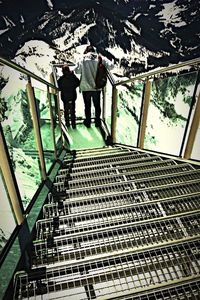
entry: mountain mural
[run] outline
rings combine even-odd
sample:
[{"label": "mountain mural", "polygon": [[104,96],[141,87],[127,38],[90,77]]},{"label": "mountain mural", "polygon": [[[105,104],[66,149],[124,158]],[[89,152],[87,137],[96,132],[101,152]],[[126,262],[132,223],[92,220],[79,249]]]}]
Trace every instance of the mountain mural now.
[{"label": "mountain mural", "polygon": [[200,9],[200,4],[199,0],[176,0],[172,1],[166,0],[161,1],[149,0],[109,0],[105,1],[101,0],[96,1],[92,0],[76,0],[72,1],[66,0],[40,0],[20,1],[20,6],[17,0],[0,0],[0,7],[1,14],[0,19],[0,54],[5,57],[12,59],[21,56],[22,61],[25,61],[27,57],[34,54],[35,60],[45,53],[40,51],[40,43],[47,45],[52,52],[50,61],[62,61],[62,59],[68,59],[74,61],[77,47],[90,43],[96,46],[97,50],[109,58],[114,60],[116,65],[123,75],[131,75],[135,73],[154,68],[158,66],[165,66],[169,64],[194,58],[199,56],[200,33],[199,29]]}]

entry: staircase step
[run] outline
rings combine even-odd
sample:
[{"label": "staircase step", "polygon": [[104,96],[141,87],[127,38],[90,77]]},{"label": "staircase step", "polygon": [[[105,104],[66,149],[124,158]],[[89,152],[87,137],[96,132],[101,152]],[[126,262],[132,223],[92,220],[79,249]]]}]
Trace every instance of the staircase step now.
[{"label": "staircase step", "polygon": [[90,187],[108,184],[113,183],[124,182],[133,180],[144,179],[161,176],[166,176],[166,175],[183,173],[189,171],[194,170],[194,169],[191,165],[187,164],[181,164],[177,165],[168,167],[166,166],[162,168],[156,169],[152,169],[148,171],[147,170],[138,172],[126,172],[121,175],[120,174],[97,177],[93,176],[93,178],[87,179],[83,179],[73,180],[72,181],[70,176],[62,175],[57,175],[55,179],[56,184],[57,183],[62,183],[66,180],[67,181],[67,185],[69,189],[73,189],[86,187]]},{"label": "staircase step", "polygon": [[54,235],[50,233],[45,239],[39,239],[34,241],[34,266],[41,266],[53,263],[59,263],[62,261],[69,261],[89,259],[93,257],[99,258],[112,255],[112,254],[117,252],[121,254],[126,252],[135,251],[139,249],[149,249],[154,246],[172,244],[182,241],[190,240],[200,236],[200,219],[199,221],[200,211],[195,214],[190,214],[178,217],[170,216],[164,219],[153,220],[143,223],[139,222],[126,225],[118,226],[111,228],[96,229],[83,234],[81,232],[74,234],[74,233],[63,235]]},{"label": "staircase step", "polygon": [[158,246],[153,249],[148,249],[144,251],[139,249],[135,252],[122,254],[123,255],[116,254],[109,257],[97,259],[92,259],[85,263],[81,261],[57,266],[48,266],[46,272],[42,271],[38,280],[32,275],[33,269],[27,275],[26,272],[16,275],[16,285],[19,286],[14,289],[19,292],[14,299],[24,299],[32,297],[39,294],[47,294],[49,299],[53,299],[61,297],[68,299],[100,299],[104,298],[111,299],[128,294],[144,293],[146,289],[155,291],[172,284],[188,283],[188,281],[199,280],[200,276],[199,256],[200,242],[199,240],[182,242],[167,246]]},{"label": "staircase step", "polygon": [[58,174],[60,174],[63,172],[69,172],[73,174],[87,172],[89,173],[99,171],[99,170],[112,169],[114,170],[115,168],[131,166],[131,165],[135,165],[135,167],[146,166],[144,165],[148,166],[150,164],[159,162],[164,161],[159,157],[152,157],[141,155],[143,156],[139,155],[134,158],[135,159],[121,160],[111,162],[95,164],[89,164],[89,163],[85,166],[74,166],[73,162],[72,162],[68,164],[63,164],[61,169],[59,170]]},{"label": "staircase step", "polygon": [[69,190],[65,182],[55,183],[53,184],[54,188],[54,193],[56,193],[67,198],[91,198],[99,196],[114,194],[133,191],[143,191],[150,188],[169,185],[175,184],[174,185],[185,182],[185,183],[200,180],[200,170],[194,170],[192,171],[188,171],[183,174],[164,175],[157,178],[141,179],[136,180],[117,183],[112,183],[101,185],[103,186],[88,187],[72,189]]},{"label": "staircase step", "polygon": [[[53,233],[56,235],[62,235],[81,232],[85,232],[90,230],[103,228],[108,227],[114,227],[132,223],[144,221],[146,222],[149,220],[160,218],[161,219],[169,216],[169,212],[163,209],[169,206],[170,202],[164,201],[165,202],[147,203],[142,203],[135,205],[131,205],[101,209],[101,211],[97,210],[93,210],[83,211],[80,213],[72,213],[68,215],[60,216],[55,216],[51,218],[46,219],[42,219],[37,222],[37,239],[45,238],[49,233]],[[198,213],[199,209],[198,201],[200,200],[200,194],[190,197],[191,200],[191,204],[188,208],[188,202],[186,198],[185,204],[182,200],[182,206],[179,206],[179,209],[171,209],[170,214],[176,216],[187,214],[189,212],[193,212],[191,207],[193,203],[193,211]]]},{"label": "staircase step", "polygon": [[[178,214],[182,212],[192,211],[200,209],[200,188],[198,183],[195,188],[199,189],[199,192],[194,192],[194,184],[185,187],[185,185],[176,187],[177,188],[170,187],[162,189],[159,189],[145,193],[138,193],[110,196],[89,200],[87,199],[83,201],[64,201],[59,199],[55,199],[53,203],[44,205],[43,210],[43,216],[45,219],[57,216],[71,215],[81,213],[97,211],[114,208],[120,208],[122,207],[127,208],[140,205],[141,204],[149,204],[157,203],[162,206],[162,208],[165,212],[166,215],[176,213]],[[181,192],[186,190],[188,188],[187,193],[182,194]],[[189,187],[193,189],[189,190]]]},{"label": "staircase step", "polygon": [[[113,155],[105,157],[97,157],[99,158],[92,157],[88,159],[84,160],[85,159],[77,160],[75,159],[73,162],[73,169],[76,168],[80,168],[102,164],[104,165],[117,164],[119,163],[120,164],[124,162],[135,160],[137,159],[140,160],[144,158],[149,158],[150,156],[149,154],[143,153],[123,153],[125,154],[114,155],[113,157]],[[72,161],[65,160],[63,160],[63,164],[67,166],[72,163],[70,162]]]},{"label": "staircase step", "polygon": [[168,300],[199,299],[200,291],[200,169],[187,162],[174,160],[116,145],[115,147],[108,146],[101,148],[68,151],[47,199],[42,211],[44,217],[37,221],[33,243],[31,262],[31,267],[27,271],[20,271],[15,274],[15,292],[14,299],[42,300],[47,299],[88,300],[92,299],[145,300]]},{"label": "staircase step", "polygon": [[151,169],[161,168],[171,166],[177,165],[177,163],[173,160],[167,159],[169,160],[152,162],[152,161],[144,163],[138,163],[134,162],[124,166],[122,165],[115,168],[107,166],[100,170],[98,169],[87,171],[77,172],[79,171],[78,169],[76,173],[75,171],[71,172],[67,169],[60,169],[58,173],[58,175],[68,176],[70,174],[70,178],[73,180],[94,178],[95,177],[99,177],[112,175],[123,174],[127,172],[138,172],[143,170],[143,171]]},{"label": "staircase step", "polygon": [[123,149],[115,148],[114,149],[110,148],[100,148],[100,149],[93,151],[81,152],[81,153],[76,151],[74,156],[77,162],[78,161],[85,160],[98,159],[98,157],[105,157],[115,156],[134,153],[136,154],[140,154],[139,153],[138,151],[132,151],[127,149]]}]

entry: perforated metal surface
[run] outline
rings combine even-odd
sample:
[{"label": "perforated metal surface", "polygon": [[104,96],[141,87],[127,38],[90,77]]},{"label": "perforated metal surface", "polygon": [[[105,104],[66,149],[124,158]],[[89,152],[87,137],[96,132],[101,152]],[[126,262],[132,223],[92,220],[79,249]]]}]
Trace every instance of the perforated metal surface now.
[{"label": "perforated metal surface", "polygon": [[[71,201],[69,200],[65,201],[58,199],[53,200],[51,195],[51,200],[53,203],[44,205],[43,210],[44,218],[48,218],[56,216],[70,215],[80,213],[97,210],[101,210],[120,207],[126,208],[127,207],[137,206],[143,203],[158,203],[158,205],[162,204],[163,209],[165,210],[165,214],[181,213],[183,212],[192,211],[200,209],[200,182],[194,184],[189,184],[185,186],[178,186],[177,188],[172,186],[164,189],[159,188],[157,190],[138,193],[129,193],[121,195],[116,195],[92,199],[89,199],[77,201]],[[187,189],[187,193],[183,192]]]},{"label": "perforated metal surface", "polygon": [[66,186],[66,182],[60,182],[54,183],[54,187],[58,194],[65,195],[69,198],[76,198],[80,197],[83,198],[87,197],[89,198],[102,195],[106,195],[127,192],[132,191],[136,191],[149,189],[155,187],[171,185],[174,185],[185,182],[183,183],[194,182],[200,180],[200,170],[195,170],[193,171],[189,171],[182,174],[164,175],[157,178],[142,179],[136,180],[132,180],[123,182],[106,184],[99,186],[86,187],[84,188],[68,189],[68,183]]},{"label": "perforated metal surface", "polygon": [[68,232],[65,236],[57,236],[56,231],[49,233],[48,238],[35,241],[34,244],[34,257],[35,259],[34,264],[38,266],[39,265],[64,261],[70,261],[82,259],[87,259],[93,257],[100,257],[117,252],[122,253],[133,251],[144,248],[144,250],[150,247],[175,242],[186,239],[200,236],[200,212],[195,214],[190,214],[180,217],[171,216],[170,218],[165,218],[151,221],[134,224],[128,225],[116,226],[99,230],[95,228],[87,233],[82,234],[80,233],[73,234]]},{"label": "perforated metal surface", "polygon": [[162,168],[164,167],[176,165],[176,162],[173,160],[167,160],[163,161],[159,160],[155,161],[152,161],[152,157],[149,162],[149,160],[144,163],[138,163],[134,162],[124,166],[122,165],[115,168],[111,166],[104,166],[103,170],[102,167],[100,170],[96,168],[93,170],[85,171],[83,168],[82,172],[78,172],[80,171],[75,169],[71,174],[71,170],[65,169],[60,169],[58,173],[58,175],[62,175],[67,176],[70,172],[70,176],[71,180],[86,179],[97,177],[107,176],[112,175],[123,174],[129,172],[135,172],[147,170],[151,169]]},{"label": "perforated metal surface", "polygon": [[115,255],[108,257],[83,263],[82,261],[61,266],[44,268],[36,273],[32,270],[28,275],[21,274],[18,278],[20,288],[18,292],[18,299],[23,298],[33,297],[39,293],[48,294],[49,299],[60,296],[64,291],[65,298],[70,299],[91,299],[95,298],[100,299],[104,296],[106,299],[131,292],[135,293],[139,290],[143,289],[143,293],[146,288],[152,289],[160,286],[179,282],[199,278],[200,268],[199,256],[200,242],[196,240],[190,242],[180,243],[173,245],[142,251],[138,250],[137,253],[133,253],[122,255]]},{"label": "perforated metal surface", "polygon": [[114,158],[111,157],[112,149],[105,147],[101,153],[101,149],[93,149],[91,153],[85,150],[69,153],[67,158],[56,179],[52,193],[49,194],[47,203],[43,207],[43,218],[37,222],[36,238],[33,244],[32,268],[28,274],[23,271],[16,275],[15,288],[15,299],[85,299],[162,300],[168,300],[199,299],[200,261],[200,171],[189,164],[159,157],[118,148],[114,149]]},{"label": "perforated metal surface", "polygon": [[166,176],[167,175],[183,173],[189,171],[193,170],[192,166],[188,164],[179,164],[181,165],[169,166],[165,166],[165,167],[148,170],[137,172],[124,172],[123,174],[117,175],[119,174],[106,175],[95,177],[95,173],[93,177],[94,178],[84,179],[72,180],[64,175],[57,175],[55,180],[57,183],[61,182],[61,183],[67,180],[67,185],[69,189],[74,189],[84,187],[103,185],[111,183],[125,182],[128,181],[142,179],[146,179],[154,177]]}]

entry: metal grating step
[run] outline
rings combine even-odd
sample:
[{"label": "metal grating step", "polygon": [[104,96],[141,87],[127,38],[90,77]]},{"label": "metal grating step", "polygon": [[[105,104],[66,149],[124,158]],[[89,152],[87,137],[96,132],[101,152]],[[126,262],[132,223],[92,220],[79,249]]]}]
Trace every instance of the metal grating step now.
[{"label": "metal grating step", "polygon": [[53,203],[54,201],[58,202],[59,209],[62,205],[62,201],[64,201],[64,204],[69,205],[69,213],[76,211],[76,212],[81,211],[88,210],[97,209],[101,209],[105,207],[121,206],[129,204],[146,202],[153,201],[175,197],[187,195],[192,195],[200,192],[200,181],[179,184],[175,186],[171,185],[164,187],[160,187],[134,192],[127,192],[119,194],[109,195],[105,196],[81,199],[69,199],[65,197],[67,196],[61,197],[53,196],[50,192],[49,197],[49,203]]},{"label": "metal grating step", "polygon": [[62,175],[57,175],[55,179],[56,184],[57,183],[64,182],[66,179],[66,184],[67,188],[72,189],[87,187],[97,186],[112,183],[116,183],[129,181],[133,180],[146,179],[154,177],[163,176],[182,173],[193,170],[195,169],[189,164],[181,164],[179,165],[165,167],[157,169],[152,169],[148,171],[132,172],[128,172],[121,175],[120,174],[116,175],[112,175],[99,177],[95,177],[95,175],[92,179],[74,180],[70,180],[68,176]]},{"label": "metal grating step", "polygon": [[[37,223],[37,238],[42,239],[47,237],[49,233],[53,233],[55,235],[62,235],[81,232],[108,227],[114,227],[137,222],[146,221],[159,218],[162,218],[170,215],[169,212],[164,210],[164,206],[165,207],[169,206],[170,201],[166,201],[166,205],[162,205],[162,202],[150,203],[116,207],[103,209],[103,207],[101,211],[97,210],[82,211],[81,213],[72,213],[69,215],[59,216],[51,217],[53,218],[39,220]],[[188,202],[186,201],[185,205],[179,206],[178,210],[174,209],[170,209],[171,215],[174,216],[190,212],[191,204],[189,207],[187,206]],[[200,198],[200,195],[191,197],[195,205],[199,200]],[[194,204],[194,206],[194,211],[198,211],[198,207],[197,210]]]},{"label": "metal grating step", "polygon": [[165,286],[157,290],[149,290],[145,292],[142,292],[136,295],[128,295],[117,298],[119,300],[171,300],[199,300],[200,298],[200,280],[196,280],[198,281],[193,281],[187,282],[181,285],[179,284],[165,287]]},{"label": "metal grating step", "polygon": [[45,204],[43,208],[44,219],[38,221],[36,225],[36,239],[33,243],[32,267],[27,273],[22,271],[15,275],[15,294],[14,299],[49,299],[78,300],[85,299],[162,300],[168,300],[199,299],[200,261],[200,171],[190,164],[135,151],[128,148],[119,148],[105,147],[105,149],[99,149],[72,151],[65,156],[65,162],[60,170],[48,199],[49,203]]},{"label": "metal grating step", "polygon": [[[97,151],[89,152],[82,154],[82,153],[80,154],[76,152],[74,156],[76,162],[80,162],[84,160],[85,161],[95,160],[100,159],[98,160],[109,158],[114,156],[116,157],[131,154],[139,154],[139,152],[137,151],[125,150],[120,150],[116,148],[116,149],[109,150],[105,151]],[[65,158],[64,159],[65,161]]]},{"label": "metal grating step", "polygon": [[45,240],[38,240],[34,241],[34,253],[33,260],[35,266],[39,266],[54,263],[59,263],[63,261],[69,261],[90,259],[96,257],[100,258],[104,256],[111,256],[112,254],[117,252],[121,254],[127,252],[150,248],[153,247],[164,244],[180,242],[180,240],[184,241],[187,239],[191,239],[200,236],[200,212],[197,214],[192,214],[181,217],[155,221],[149,221],[148,223],[125,225],[111,229],[95,230],[84,234],[69,234],[62,236],[54,236],[53,234],[49,234]]},{"label": "metal grating step", "polygon": [[135,164],[135,167],[145,166],[146,165],[162,161],[163,160],[159,157],[144,157],[143,155],[143,157],[127,160],[120,161],[109,163],[100,164],[92,165],[94,164],[89,164],[86,166],[74,168],[73,163],[73,162],[67,165],[64,164],[57,174],[59,174],[62,172],[73,172],[73,174],[77,173],[90,172],[90,173],[96,171],[108,169],[108,168],[114,170],[115,168],[129,166]]},{"label": "metal grating step", "polygon": [[129,150],[131,149],[115,146],[103,146],[105,147],[86,149],[78,149],[74,151],[75,150],[71,150],[73,151],[79,156],[91,154],[91,155],[96,153],[100,153],[100,152],[102,153],[111,152],[115,153],[116,151],[120,152],[118,151],[125,151],[123,150],[132,151],[136,151],[134,150]]},{"label": "metal grating step", "polygon": [[68,176],[70,174],[70,178],[73,180],[90,179],[90,178],[106,176],[121,174],[123,174],[129,172],[137,172],[139,171],[167,167],[177,165],[177,163],[173,160],[164,160],[166,161],[161,161],[142,163],[134,163],[123,166],[123,165],[116,168],[108,167],[104,167],[103,170],[95,169],[97,170],[78,172],[72,172],[71,174],[68,169],[60,169],[58,173],[58,175]]},{"label": "metal grating step", "polygon": [[185,182],[185,183],[197,180],[200,180],[200,170],[196,170],[194,171],[190,171],[183,174],[174,174],[169,176],[164,176],[157,178],[142,179],[133,181],[128,181],[121,183],[111,183],[107,185],[92,187],[88,187],[68,190],[66,186],[65,182],[55,183],[53,184],[54,188],[54,192],[61,195],[66,195],[66,198],[78,198],[93,197],[105,195],[121,193],[126,192],[144,190],[150,188],[169,185],[174,185]]},{"label": "metal grating step", "polygon": [[[162,204],[162,208],[167,216],[175,213],[179,214],[180,213],[198,210],[200,209],[200,187],[198,182],[199,193],[193,194],[185,194],[182,196],[176,197],[177,193],[180,188],[174,189],[175,193],[174,198],[170,197],[165,197],[166,189],[158,192],[162,192],[163,198],[157,198],[157,196],[149,199],[148,194],[142,194],[143,198],[136,193],[132,194],[117,196],[111,196],[98,199],[98,198],[90,200],[90,199],[72,202],[70,201],[63,201],[59,199],[53,200],[58,202],[44,205],[43,210],[43,217],[46,218],[57,217],[55,216],[71,215],[90,211],[101,210],[120,207],[128,207],[132,206],[137,205],[137,206],[143,203],[158,203]],[[169,187],[172,194],[173,190]],[[154,190],[154,196],[156,193]]]},{"label": "metal grating step", "polygon": [[53,267],[34,269],[27,274],[23,273],[16,275],[15,292],[15,299],[32,299],[40,293],[42,300],[45,293],[47,299],[65,298],[70,300],[75,299],[102,299],[103,297],[107,299],[116,297],[128,293],[136,293],[142,290],[143,292],[147,289],[154,289],[173,284],[183,283],[189,280],[199,279],[200,273],[200,259],[199,255],[200,241],[194,241],[182,243],[165,247],[160,247],[144,251],[140,251],[123,255],[116,255],[108,258],[104,258],[83,263],[82,261],[74,263],[70,263],[59,267]]},{"label": "metal grating step", "polygon": [[[90,165],[94,165],[105,164],[103,165],[110,164],[116,164],[127,161],[136,160],[136,159],[140,160],[150,157],[150,155],[145,153],[140,154],[134,153],[125,153],[127,154],[115,155],[113,158],[113,155],[109,157],[106,158],[104,157],[96,159],[93,157],[92,156],[90,160],[84,160],[78,161],[74,160],[73,163],[73,168],[79,168],[86,167]],[[64,165],[66,165],[66,166],[72,162],[64,160],[63,161]]]}]

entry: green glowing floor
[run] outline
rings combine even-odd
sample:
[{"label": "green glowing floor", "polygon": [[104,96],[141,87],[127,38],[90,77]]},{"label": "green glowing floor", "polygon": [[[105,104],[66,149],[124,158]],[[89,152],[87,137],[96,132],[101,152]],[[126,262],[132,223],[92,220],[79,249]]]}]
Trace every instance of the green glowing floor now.
[{"label": "green glowing floor", "polygon": [[86,127],[82,124],[77,124],[76,129],[68,128],[68,132],[67,136],[70,143],[70,150],[86,149],[90,148],[94,148],[106,146],[102,136],[99,128],[96,128],[94,124],[91,125],[91,129]]}]

